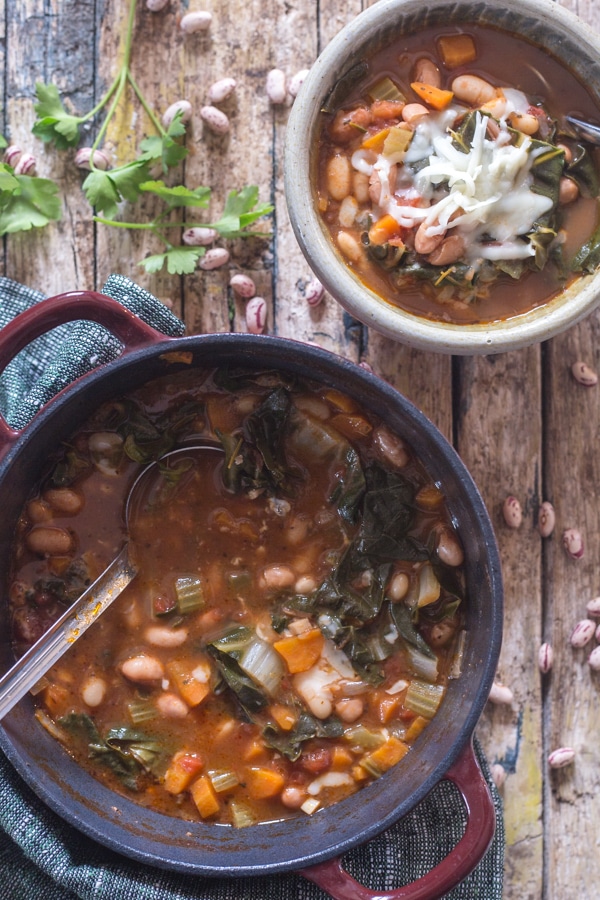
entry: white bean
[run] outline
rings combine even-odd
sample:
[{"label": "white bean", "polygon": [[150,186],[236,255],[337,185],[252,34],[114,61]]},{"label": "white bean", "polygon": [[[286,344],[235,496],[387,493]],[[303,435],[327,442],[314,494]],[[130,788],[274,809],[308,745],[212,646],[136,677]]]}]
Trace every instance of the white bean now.
[{"label": "white bean", "polygon": [[158,658],[145,654],[140,654],[124,661],[121,665],[121,672],[127,679],[136,682],[147,683],[161,680],[164,676],[164,667]]},{"label": "white bean", "polygon": [[352,174],[352,191],[358,202],[362,204],[367,202],[369,199],[369,176],[365,173],[354,171]]},{"label": "white bean", "polygon": [[263,578],[265,583],[268,588],[282,588],[291,586],[295,582],[296,578],[294,571],[289,566],[281,565],[272,565],[265,568],[263,572]]},{"label": "white bean", "polygon": [[299,809],[307,798],[306,792],[301,788],[294,786],[288,786],[282,791],[280,799],[284,806],[291,809]]},{"label": "white bean", "polygon": [[329,698],[321,695],[316,695],[307,699],[307,704],[313,715],[320,719],[326,719],[333,713],[333,703]]},{"label": "white bean", "polygon": [[403,572],[397,572],[392,577],[386,589],[386,596],[394,602],[398,602],[404,598],[408,592],[410,582],[407,574]]},{"label": "white bean", "polygon": [[328,160],[326,168],[326,181],[327,189],[331,197],[337,201],[342,201],[350,194],[352,179],[352,172],[349,159],[344,154],[336,154]]},{"label": "white bean", "polygon": [[452,83],[451,88],[456,98],[472,106],[479,106],[496,98],[497,94],[497,89],[483,79],[477,76],[469,74],[464,74],[456,77]]},{"label": "white bean", "polygon": [[404,467],[408,462],[409,456],[403,441],[386,427],[382,425],[374,430],[372,439],[374,448],[386,459],[394,465],[400,468]]},{"label": "white bean", "polygon": [[96,676],[89,676],[84,682],[81,688],[81,696],[85,704],[90,707],[97,707],[101,705],[106,695],[107,689],[107,685],[104,679]]},{"label": "white bean", "polygon": [[219,103],[224,101],[230,97],[235,91],[237,84],[236,80],[233,78],[227,77],[214,82],[210,87],[208,93],[208,99],[210,104]]},{"label": "white bean", "polygon": [[296,582],[294,586],[295,593],[307,595],[311,593],[317,588],[317,582],[311,576],[303,575]]},{"label": "white bean", "polygon": [[206,105],[201,108],[200,112],[200,116],[210,130],[221,135],[226,134],[230,128],[229,118],[223,111],[212,105]]},{"label": "white bean", "polygon": [[173,693],[168,692],[164,692],[156,699],[156,706],[162,715],[171,718],[182,718],[186,717],[189,711],[189,707],[180,697]]},{"label": "white bean", "polygon": [[57,527],[40,525],[34,527],[28,534],[26,538],[27,545],[31,551],[41,556],[63,556],[69,553],[73,548],[73,539],[71,535],[67,530]]},{"label": "white bean", "polygon": [[402,117],[405,122],[413,127],[422,118],[429,115],[429,110],[424,105],[417,103],[411,103],[405,105],[402,110]]},{"label": "white bean", "polygon": [[48,489],[44,494],[44,499],[49,503],[52,508],[58,512],[70,515],[74,515],[82,510],[84,503],[83,496],[73,489],[67,488]]},{"label": "white bean", "polygon": [[358,262],[364,255],[363,250],[357,240],[350,234],[344,231],[340,231],[336,238],[338,246],[343,255],[351,262]]},{"label": "white bean", "polygon": [[182,645],[187,640],[188,634],[186,628],[172,628],[165,626],[154,625],[148,627],[144,633],[144,638],[146,642],[154,646],[170,648]]},{"label": "white bean", "polygon": [[355,220],[358,210],[358,203],[354,196],[350,194],[342,199],[338,215],[339,224],[344,228],[348,228],[352,226]]},{"label": "white bean", "polygon": [[364,703],[359,697],[341,699],[335,705],[335,710],[337,714],[343,721],[348,723],[356,721],[362,714],[364,710]]}]

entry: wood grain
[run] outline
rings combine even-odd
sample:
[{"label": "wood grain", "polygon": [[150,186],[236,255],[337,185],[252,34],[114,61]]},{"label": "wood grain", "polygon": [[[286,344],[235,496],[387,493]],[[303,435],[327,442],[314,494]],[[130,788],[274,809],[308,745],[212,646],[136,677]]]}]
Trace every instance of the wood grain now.
[{"label": "wood grain", "polygon": [[[574,651],[568,639],[589,598],[600,594],[598,493],[600,489],[600,387],[585,388],[575,382],[569,368],[579,358],[600,371],[600,314],[541,347],[479,359],[432,356],[390,341],[353,320],[328,296],[312,310],[303,299],[312,274],[292,235],[283,189],[283,148],[291,100],[272,106],[264,90],[268,71],[278,66],[290,77],[310,65],[338,31],[369,3],[365,0],[209,0],[201,5],[214,15],[207,34],[183,35],[178,22],[187,5],[172,0],[161,13],[151,14],[139,0],[131,70],[159,116],[176,99],[187,98],[195,109],[182,174],[188,186],[209,185],[214,193],[205,220],[218,217],[229,190],[257,184],[261,202],[273,202],[275,215],[260,226],[270,237],[230,242],[231,263],[223,269],[181,277],[162,273],[148,276],[137,263],[146,255],[161,248],[153,235],[97,226],[80,187],[84,175],[73,166],[74,152],[56,153],[31,135],[35,80],[54,81],[77,112],[88,111],[111,83],[122,55],[129,0],[0,0],[0,84],[6,98],[2,127],[8,138],[38,156],[38,172],[61,182],[63,219],[43,230],[5,239],[0,270],[48,294],[68,289],[99,286],[113,270],[134,278],[181,314],[190,333],[245,331],[244,304],[233,296],[228,281],[233,272],[248,272],[268,304],[268,332],[316,343],[357,362],[362,360],[419,406],[454,444],[477,482],[496,528],[505,582],[505,634],[498,675],[513,690],[513,705],[487,707],[477,730],[491,761],[504,765],[508,777],[502,789],[507,834],[505,896],[509,900],[592,900],[600,895],[597,810],[600,763],[600,677],[589,670],[586,650]],[[130,91],[107,135],[106,148],[116,163],[132,159],[150,124]],[[198,117],[212,82],[228,75],[237,80],[236,94],[222,105],[232,126],[225,137],[212,134]],[[543,541],[535,527],[540,500],[551,499],[558,515],[556,533]],[[560,537],[566,527],[581,528],[587,545],[582,561],[567,558]],[[500,511],[506,495],[514,494],[524,507],[524,522],[516,532],[507,528]],[[552,748],[567,744],[577,751],[575,766],[551,773],[545,759]],[[560,0],[599,32],[600,5],[590,0]],[[556,662],[551,674],[542,678],[536,663],[540,641],[552,641]],[[133,210],[125,205],[122,216],[152,217],[156,206],[151,200]],[[85,134],[90,144],[99,122]]]}]

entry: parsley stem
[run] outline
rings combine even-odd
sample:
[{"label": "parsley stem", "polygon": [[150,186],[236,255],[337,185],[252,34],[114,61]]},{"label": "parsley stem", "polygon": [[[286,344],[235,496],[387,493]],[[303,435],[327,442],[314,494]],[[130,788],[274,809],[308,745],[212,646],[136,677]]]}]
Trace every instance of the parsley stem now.
[{"label": "parsley stem", "polygon": [[152,110],[146,100],[133,75],[129,69],[128,72],[128,79],[143,108],[160,135],[164,137],[167,133]]},{"label": "parsley stem", "polygon": [[102,224],[120,228],[142,230],[154,230],[155,222],[146,223],[128,222],[117,221],[98,216],[93,216],[93,221]]}]

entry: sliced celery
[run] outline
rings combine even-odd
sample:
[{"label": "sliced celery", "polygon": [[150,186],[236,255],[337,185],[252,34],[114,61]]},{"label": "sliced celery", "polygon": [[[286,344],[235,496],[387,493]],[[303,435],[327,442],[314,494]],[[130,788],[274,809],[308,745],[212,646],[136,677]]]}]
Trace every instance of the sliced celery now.
[{"label": "sliced celery", "polygon": [[431,563],[425,563],[421,569],[419,576],[419,586],[417,604],[419,608],[426,606],[438,600],[441,590],[440,584],[434,573]]},{"label": "sliced celery", "polygon": [[437,685],[417,680],[413,680],[408,689],[404,701],[404,706],[413,712],[426,718],[432,718],[436,713],[445,694],[445,687],[442,685]]},{"label": "sliced celery", "polygon": [[227,770],[212,770],[208,772],[209,777],[215,792],[220,793],[231,789],[235,787],[240,783],[238,777],[233,771]]},{"label": "sliced celery", "polygon": [[261,686],[272,696],[276,693],[285,672],[285,668],[282,658],[270,644],[258,638],[254,638],[248,645],[239,661],[240,668],[254,681]]},{"label": "sliced celery", "polygon": [[402,158],[409,146],[413,136],[413,132],[405,128],[401,128],[398,126],[391,127],[387,136],[384,141],[382,153],[385,158]]},{"label": "sliced celery", "polygon": [[204,600],[201,582],[200,580],[192,577],[183,577],[177,579],[175,585],[175,590],[179,612],[184,614],[201,609],[204,605]]},{"label": "sliced celery", "polygon": [[347,742],[364,750],[375,749],[385,743],[386,737],[380,730],[373,731],[362,725],[355,725],[344,730],[343,737]]},{"label": "sliced celery", "polygon": [[406,98],[392,79],[386,76],[372,86],[368,91],[371,100],[390,101],[395,101],[406,102]]},{"label": "sliced celery", "polygon": [[255,817],[249,809],[241,803],[234,801],[230,804],[233,826],[239,828],[247,827],[254,824],[256,820]]},{"label": "sliced celery", "polygon": [[136,725],[150,720],[156,717],[157,713],[155,706],[151,702],[144,700],[139,701],[133,701],[128,704],[128,711],[132,723]]},{"label": "sliced celery", "polygon": [[438,661],[436,656],[431,657],[426,655],[413,646],[407,646],[407,652],[411,667],[414,673],[432,683],[436,681],[438,673]]}]

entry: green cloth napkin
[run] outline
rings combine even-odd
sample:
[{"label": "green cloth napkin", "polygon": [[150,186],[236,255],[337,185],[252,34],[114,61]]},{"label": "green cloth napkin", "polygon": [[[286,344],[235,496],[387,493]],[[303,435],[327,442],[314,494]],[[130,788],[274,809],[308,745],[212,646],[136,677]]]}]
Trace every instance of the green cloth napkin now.
[{"label": "green cloth napkin", "polygon": [[[101,846],[67,824],[36,797],[0,752],[0,897],[15,900],[219,900],[326,900],[322,889],[295,874],[237,879],[209,879],[161,870],[130,860]],[[423,876],[446,856],[463,833],[466,818],[460,793],[450,781],[441,781],[416,808],[384,833],[346,855],[343,863],[352,876],[372,890],[392,890]],[[21,429],[58,390],[89,370],[120,355],[122,345],[102,327],[89,321],[66,324],[37,339],[17,356],[0,377],[0,410],[11,426]],[[504,830],[501,801],[480,746],[475,742],[477,756],[491,791],[497,815],[496,836],[482,861],[463,883],[446,895],[446,900],[502,900],[504,849]],[[185,326],[156,299],[123,276],[111,275],[102,290],[166,335],[182,335]],[[29,306],[41,300],[42,295],[8,279],[0,277],[0,328]]]}]

